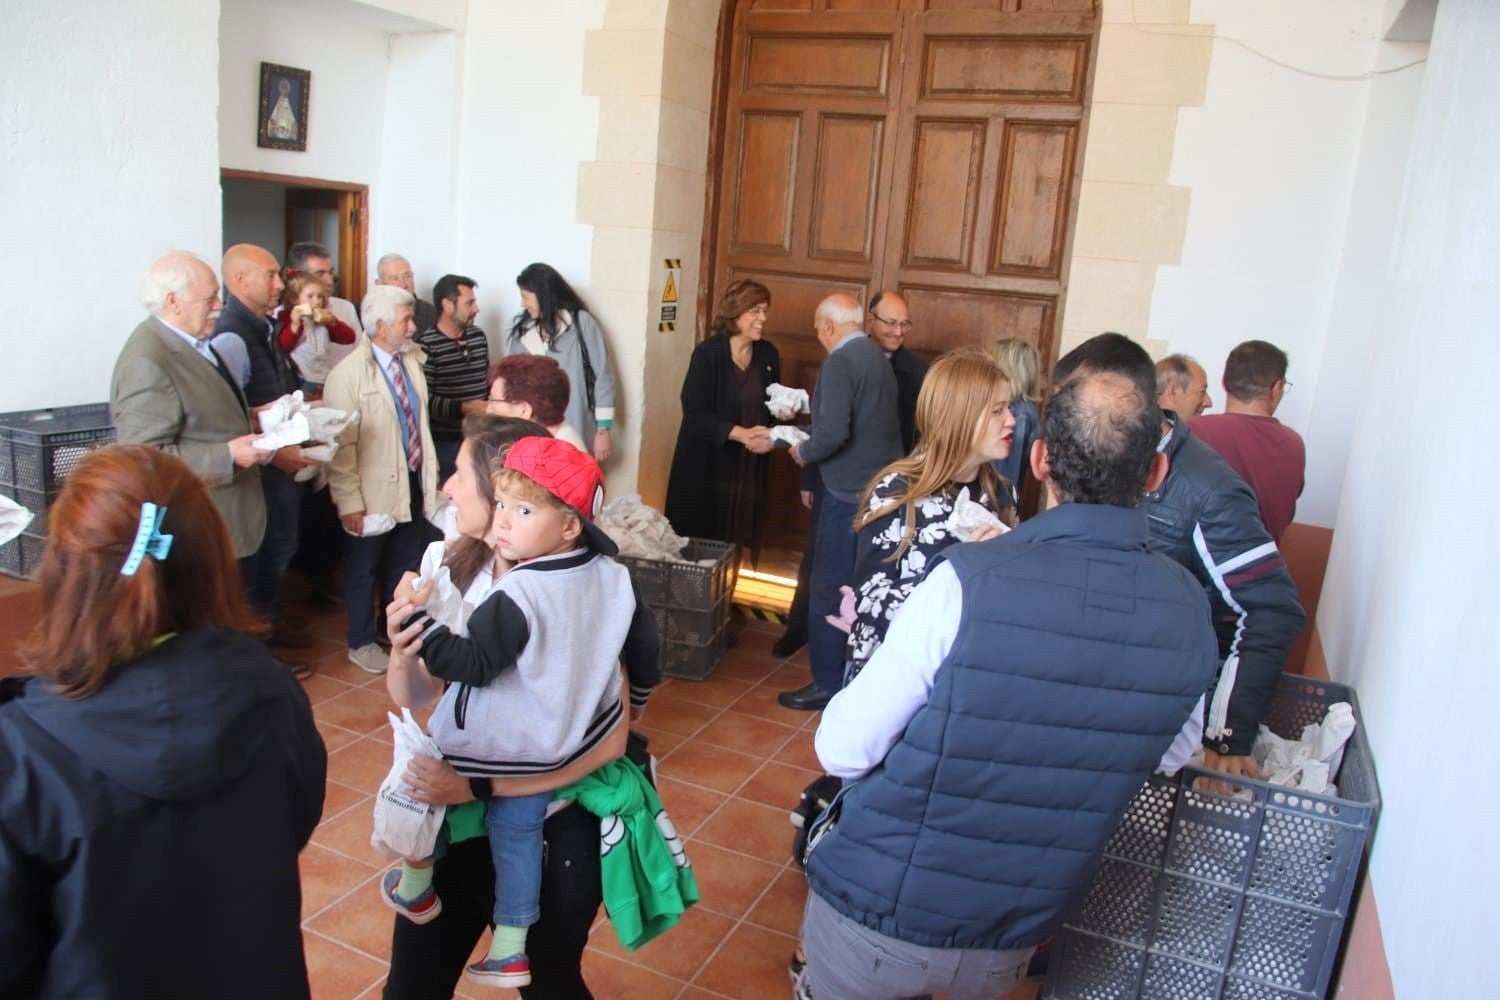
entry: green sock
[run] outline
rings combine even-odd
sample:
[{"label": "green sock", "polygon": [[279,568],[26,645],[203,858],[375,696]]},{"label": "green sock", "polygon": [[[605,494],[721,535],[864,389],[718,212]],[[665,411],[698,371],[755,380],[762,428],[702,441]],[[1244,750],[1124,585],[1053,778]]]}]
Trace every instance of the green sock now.
[{"label": "green sock", "polygon": [[493,959],[501,959],[525,952],[525,948],[528,928],[494,925],[491,943],[487,957]]},{"label": "green sock", "polygon": [[418,867],[403,863],[401,876],[395,891],[396,895],[401,899],[408,902],[415,900],[432,885],[433,877],[433,866]]}]

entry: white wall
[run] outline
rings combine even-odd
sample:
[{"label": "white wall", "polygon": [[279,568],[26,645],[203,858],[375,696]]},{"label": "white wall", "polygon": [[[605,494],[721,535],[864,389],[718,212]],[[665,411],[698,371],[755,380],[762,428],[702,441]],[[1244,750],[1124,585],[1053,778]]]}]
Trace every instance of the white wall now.
[{"label": "white wall", "polygon": [[1150,338],[1197,357],[1209,372],[1217,410],[1222,409],[1220,379],[1224,359],[1235,343],[1266,338],[1286,350],[1291,358],[1290,379],[1296,384],[1277,416],[1312,441],[1306,497],[1298,506],[1297,521],[1332,526],[1343,442],[1312,433],[1311,411],[1318,393],[1326,336],[1372,84],[1367,81],[1328,80],[1273,64],[1228,40],[1238,40],[1289,64],[1324,74],[1358,76],[1375,66],[1385,0],[1327,0],[1313,5],[1297,0],[1195,0],[1191,20],[1214,25],[1215,43],[1204,105],[1180,111],[1169,183],[1190,187],[1191,204],[1181,265],[1159,269],[1151,311]]},{"label": "white wall", "polygon": [[595,157],[599,100],[582,95],[584,35],[602,24],[605,0],[570,0],[566,3],[471,3],[463,51],[462,103],[456,177],[456,238],[448,268],[479,281],[478,297],[482,311],[479,323],[495,339],[504,334],[520,305],[514,276],[533,260],[551,264],[588,299],[592,227],[577,223],[578,163]]},{"label": "white wall", "polygon": [[[218,8],[212,0],[121,0],[106,5],[82,0],[52,0],[46,4],[5,3],[0,36],[0,137],[0,199],[6,216],[0,228],[0,300],[7,302],[7,360],[0,368],[0,410],[14,410],[107,400],[114,359],[127,335],[145,314],[137,293],[150,262],[164,250],[180,246],[214,260],[219,254],[220,215],[216,137]],[[172,32],[156,32],[142,26],[171,24]]]},{"label": "white wall", "polygon": [[[1306,440],[1309,475],[1306,489],[1298,505],[1298,521],[1325,526],[1334,525],[1344,481],[1345,465],[1362,401],[1369,390],[1368,366],[1374,331],[1382,324],[1382,303],[1425,66],[1421,63],[1398,73],[1378,77],[1371,81],[1363,132],[1316,384],[1306,386],[1310,410],[1299,428]],[[1384,66],[1402,66],[1425,57],[1427,44],[1381,44],[1376,62]],[[1294,357],[1294,396],[1303,396],[1304,382]]]},{"label": "white wall", "polygon": [[[372,204],[380,197],[383,137],[387,124],[385,105],[388,70],[388,35],[378,30],[269,0],[224,0],[218,33],[220,94],[218,152],[221,167],[370,185]],[[260,62],[268,62],[311,71],[306,152],[258,148]],[[285,247],[266,247],[280,258]]]},{"label": "white wall", "polygon": [[1421,97],[1392,262],[1366,339],[1360,400],[1318,623],[1332,674],[1357,686],[1377,763],[1384,806],[1370,867],[1396,996],[1493,997],[1492,920],[1500,879],[1494,846],[1500,841],[1500,811],[1494,807],[1487,738],[1500,697],[1500,625],[1489,586],[1500,551],[1495,515],[1500,486],[1491,433],[1494,374],[1500,367],[1500,188],[1494,181],[1500,137],[1492,105],[1500,86],[1500,9],[1487,0],[1441,0]]},{"label": "white wall", "polygon": [[419,296],[430,300],[432,285],[445,273],[466,273],[456,263],[459,126],[464,38],[458,33],[434,33],[391,37],[386,99],[387,124],[382,141],[382,187],[372,202],[368,268],[373,282],[376,261],[386,253],[401,253],[412,264]]}]

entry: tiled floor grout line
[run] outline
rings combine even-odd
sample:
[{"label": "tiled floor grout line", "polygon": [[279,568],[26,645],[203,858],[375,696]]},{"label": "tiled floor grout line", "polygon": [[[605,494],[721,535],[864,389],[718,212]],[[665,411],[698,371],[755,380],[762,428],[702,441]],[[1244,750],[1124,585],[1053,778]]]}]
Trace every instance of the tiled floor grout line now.
[{"label": "tiled floor grout line", "polygon": [[302,930],[304,935],[311,934],[339,947],[374,960],[381,966],[381,970],[375,979],[355,993],[354,997],[359,997],[381,982],[388,974],[389,961],[364,952],[344,941],[331,937],[327,934],[309,928],[304,924]]}]

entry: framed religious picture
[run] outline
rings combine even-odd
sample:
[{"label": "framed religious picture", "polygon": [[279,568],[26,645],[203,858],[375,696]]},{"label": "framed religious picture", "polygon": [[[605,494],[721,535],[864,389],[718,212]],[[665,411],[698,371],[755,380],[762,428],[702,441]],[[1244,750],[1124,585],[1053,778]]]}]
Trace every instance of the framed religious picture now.
[{"label": "framed religious picture", "polygon": [[310,71],[261,62],[258,143],[260,147],[294,151],[306,151],[310,81]]}]

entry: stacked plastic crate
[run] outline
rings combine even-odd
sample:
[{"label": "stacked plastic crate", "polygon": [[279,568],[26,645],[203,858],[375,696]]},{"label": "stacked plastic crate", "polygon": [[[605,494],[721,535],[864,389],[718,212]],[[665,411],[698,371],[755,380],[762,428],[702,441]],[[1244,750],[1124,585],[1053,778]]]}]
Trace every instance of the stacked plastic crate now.
[{"label": "stacked plastic crate", "polygon": [[29,577],[39,562],[47,529],[47,510],[75,465],[86,452],[113,442],[115,435],[106,402],[0,414],[0,494],[11,498],[36,515],[20,537],[0,546],[0,572],[19,577]]},{"label": "stacked plastic crate", "polygon": [[679,562],[623,556],[619,559],[630,571],[642,601],[656,616],[661,642],[661,668],[665,675],[690,679],[703,679],[713,671],[727,646],[732,597],[738,567],[739,551],[736,544],[703,539],[689,539]]}]

